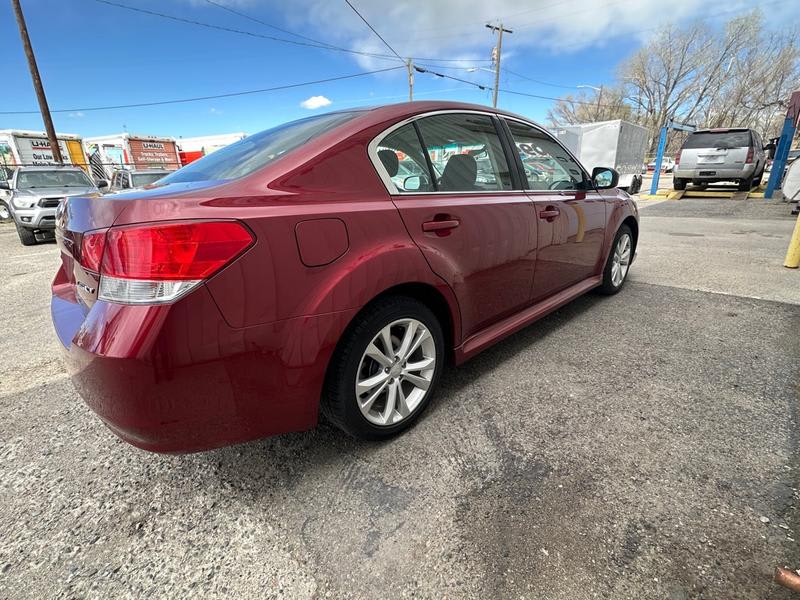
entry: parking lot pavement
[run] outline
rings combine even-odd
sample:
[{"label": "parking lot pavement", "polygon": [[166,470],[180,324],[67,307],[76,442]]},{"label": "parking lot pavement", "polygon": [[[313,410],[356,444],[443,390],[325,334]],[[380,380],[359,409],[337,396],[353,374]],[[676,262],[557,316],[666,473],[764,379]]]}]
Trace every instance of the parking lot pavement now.
[{"label": "parking lot pavement", "polygon": [[0,277],[7,310],[1,342],[0,448],[0,598],[143,597],[436,597],[589,599],[790,598],[770,582],[775,564],[800,565],[797,543],[798,432],[797,425],[800,273],[786,270],[751,283],[731,272],[742,268],[753,277],[781,262],[785,244],[767,233],[783,235],[784,219],[761,206],[737,209],[680,201],[648,206],[642,210],[642,240],[629,283],[617,297],[585,296],[449,373],[430,410],[414,429],[388,443],[357,443],[325,424],[314,430],[185,457],[147,454],[116,440],[83,405],[61,372],[48,314],[48,284],[56,263],[54,246],[20,247],[12,228],[0,226]]}]

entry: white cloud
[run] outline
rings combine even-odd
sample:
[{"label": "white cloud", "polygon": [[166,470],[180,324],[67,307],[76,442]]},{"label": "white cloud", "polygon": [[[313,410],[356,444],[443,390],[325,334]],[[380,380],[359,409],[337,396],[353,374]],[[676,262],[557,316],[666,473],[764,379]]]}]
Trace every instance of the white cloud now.
[{"label": "white cloud", "polygon": [[75,112],[68,113],[68,117],[73,118],[82,118],[86,115],[82,112],[79,111]]},{"label": "white cloud", "polygon": [[300,103],[300,106],[307,109],[312,110],[318,109],[329,105],[332,103],[331,100],[324,96],[312,96]]},{"label": "white cloud", "polygon": [[212,114],[219,115],[223,114],[224,111],[221,110],[214,107],[213,107],[208,111]]},{"label": "white cloud", "polygon": [[[618,42],[622,39],[644,39],[661,25],[708,17],[718,23],[758,6],[745,0],[730,0],[709,6],[709,0],[673,0],[666,11],[663,0],[571,0],[538,2],[533,6],[531,0],[437,0],[433,2],[404,2],[396,0],[361,0],[355,6],[402,57],[412,56],[420,64],[426,59],[462,59],[462,63],[447,62],[449,66],[464,67],[471,61],[484,60],[488,63],[497,37],[484,25],[501,22],[515,33],[505,35],[503,43],[504,58],[511,58],[511,52],[517,53],[515,64],[526,57],[525,48],[562,53]],[[363,52],[391,55],[390,51],[345,4],[328,0],[295,0],[287,11],[290,28],[327,42]],[[364,68],[376,69],[397,64],[398,60],[355,55],[354,59]],[[526,72],[547,73],[547,64],[533,56]]]}]

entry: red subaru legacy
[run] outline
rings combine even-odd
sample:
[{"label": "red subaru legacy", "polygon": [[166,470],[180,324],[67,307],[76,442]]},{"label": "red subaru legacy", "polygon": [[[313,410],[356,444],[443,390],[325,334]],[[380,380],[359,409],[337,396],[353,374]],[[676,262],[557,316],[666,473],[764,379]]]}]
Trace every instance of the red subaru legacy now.
[{"label": "red subaru legacy", "polygon": [[[137,447],[164,452],[196,451],[316,426],[320,411],[346,432],[363,438],[386,438],[410,426],[428,406],[445,364],[461,362],[594,287],[609,295],[621,290],[634,255],[639,231],[636,203],[615,187],[618,175],[611,169],[596,168],[591,174],[543,128],[517,115],[473,105],[439,102],[419,102],[312,116],[259,133],[198,160],[143,190],[103,196],[71,198],[57,216],[57,236],[62,262],[52,286],[52,316],[76,390],[111,430]],[[534,160],[554,168],[538,172],[523,167]]]}]

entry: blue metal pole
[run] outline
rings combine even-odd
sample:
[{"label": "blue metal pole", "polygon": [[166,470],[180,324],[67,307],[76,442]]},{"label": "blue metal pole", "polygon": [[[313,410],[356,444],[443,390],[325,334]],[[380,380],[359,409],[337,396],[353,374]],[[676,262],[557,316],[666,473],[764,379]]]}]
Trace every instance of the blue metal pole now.
[{"label": "blue metal pole", "polygon": [[667,126],[665,126],[661,129],[654,171],[650,194],[653,195],[657,194],[661,166],[667,138]]},{"label": "blue metal pole", "polygon": [[770,199],[780,184],[795,131],[795,126],[792,118],[786,117],[772,165],[771,171],[764,197]]}]

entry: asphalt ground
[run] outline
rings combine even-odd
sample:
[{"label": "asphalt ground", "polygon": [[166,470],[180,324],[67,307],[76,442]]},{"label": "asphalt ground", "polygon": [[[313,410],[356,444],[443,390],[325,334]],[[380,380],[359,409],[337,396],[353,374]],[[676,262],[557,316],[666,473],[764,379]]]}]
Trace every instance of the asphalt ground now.
[{"label": "asphalt ground", "polygon": [[5,314],[0,345],[0,598],[514,598],[585,599],[791,598],[770,581],[775,565],[799,566],[797,406],[800,356],[800,272],[781,267],[793,221],[785,204],[689,199],[643,204],[639,255],[623,292],[611,298],[586,295],[447,374],[433,405],[416,427],[389,443],[356,442],[330,426],[195,455],[165,456],[142,452],[116,439],[79,399],[63,373],[49,315],[49,285],[58,259],[53,244],[22,248],[12,227],[0,226],[0,280]]}]

